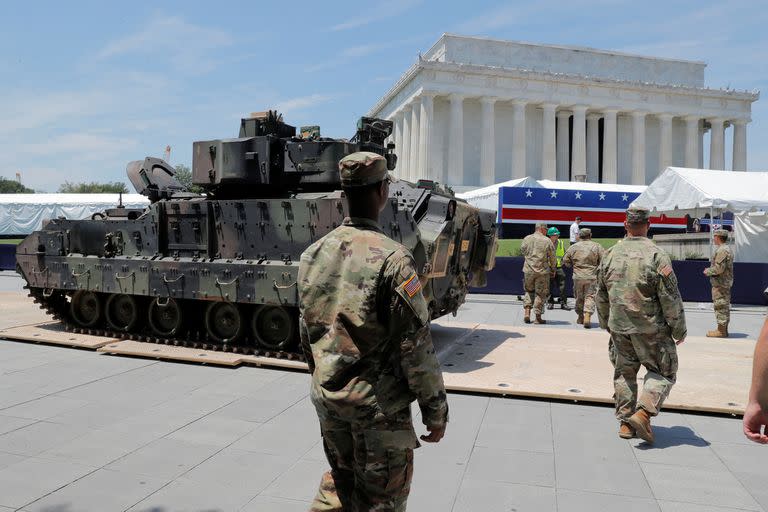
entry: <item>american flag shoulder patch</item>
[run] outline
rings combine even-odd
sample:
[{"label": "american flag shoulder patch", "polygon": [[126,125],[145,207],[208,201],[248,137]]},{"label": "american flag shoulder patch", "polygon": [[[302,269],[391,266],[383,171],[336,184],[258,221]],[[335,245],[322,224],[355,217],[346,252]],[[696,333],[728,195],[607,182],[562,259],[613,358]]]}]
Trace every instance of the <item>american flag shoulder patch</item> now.
[{"label": "american flag shoulder patch", "polygon": [[402,286],[404,290],[408,295],[411,298],[418,292],[421,290],[421,283],[417,275],[415,273],[404,282]]},{"label": "american flag shoulder patch", "polygon": [[673,271],[673,269],[671,265],[667,264],[659,269],[659,273],[665,277],[668,277]]}]

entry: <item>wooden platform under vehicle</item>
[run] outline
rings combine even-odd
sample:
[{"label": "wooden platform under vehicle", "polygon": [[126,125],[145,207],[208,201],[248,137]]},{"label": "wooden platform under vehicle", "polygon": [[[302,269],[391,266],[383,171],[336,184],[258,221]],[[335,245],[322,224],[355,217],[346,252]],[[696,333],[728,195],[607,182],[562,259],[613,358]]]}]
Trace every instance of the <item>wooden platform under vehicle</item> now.
[{"label": "wooden platform under vehicle", "polygon": [[[448,390],[497,395],[519,396],[604,403],[612,403],[612,368],[607,354],[608,334],[598,329],[586,330],[540,327],[526,327],[460,323],[444,318],[433,323],[433,338]],[[677,382],[665,405],[665,409],[737,414],[742,414],[749,387],[754,341],[690,337],[679,349],[680,367]],[[306,364],[299,361],[93,336],[66,332],[59,322],[44,322],[0,330],[0,339],[56,344],[96,350],[100,353],[229,366],[253,365],[306,371]]]}]

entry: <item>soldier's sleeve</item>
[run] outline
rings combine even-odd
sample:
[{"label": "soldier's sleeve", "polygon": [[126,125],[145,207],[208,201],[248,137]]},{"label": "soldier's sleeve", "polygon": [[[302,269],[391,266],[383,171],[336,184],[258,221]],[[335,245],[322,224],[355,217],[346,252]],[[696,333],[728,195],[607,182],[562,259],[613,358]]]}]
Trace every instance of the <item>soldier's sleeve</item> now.
[{"label": "soldier's sleeve", "polygon": [[608,330],[608,324],[610,309],[608,293],[605,281],[605,272],[602,263],[598,269],[597,278],[597,290],[595,296],[595,306],[598,314],[599,324],[602,329]]},{"label": "soldier's sleeve", "polygon": [[657,269],[659,276],[657,288],[657,293],[665,320],[671,331],[672,336],[675,340],[679,340],[685,337],[687,333],[683,302],[679,291],[677,279],[672,267],[670,257],[664,253],[660,253],[657,262]]},{"label": "soldier's sleeve", "polygon": [[307,364],[309,368],[310,374],[314,373],[315,366],[312,354],[308,332],[306,324],[304,321],[303,315],[300,315],[299,320],[299,324],[300,340],[301,348],[306,360]]},{"label": "soldier's sleeve", "polygon": [[425,425],[434,426],[444,425],[448,420],[448,405],[442,375],[430,334],[428,306],[421,289],[421,283],[417,274],[414,261],[410,255],[398,251],[393,256],[387,266],[385,279],[391,291],[391,307],[389,331],[394,342],[398,344],[402,370],[410,389],[416,397],[422,414],[422,420]]},{"label": "soldier's sleeve", "polygon": [[575,251],[571,250],[575,247],[575,245],[571,245],[565,253],[562,260],[562,265],[570,267],[573,265],[573,252]]},{"label": "soldier's sleeve", "polygon": [[520,249],[521,253],[524,257],[528,255],[528,239],[524,238],[521,244],[521,245]]},{"label": "soldier's sleeve", "polygon": [[728,259],[728,254],[724,251],[717,251],[714,258],[712,263],[707,273],[708,276],[716,276],[721,274],[725,272]]},{"label": "soldier's sleeve", "polygon": [[557,268],[557,264],[556,259],[555,250],[554,246],[550,243],[548,243],[548,258],[550,266],[550,273],[551,273],[555,272]]}]

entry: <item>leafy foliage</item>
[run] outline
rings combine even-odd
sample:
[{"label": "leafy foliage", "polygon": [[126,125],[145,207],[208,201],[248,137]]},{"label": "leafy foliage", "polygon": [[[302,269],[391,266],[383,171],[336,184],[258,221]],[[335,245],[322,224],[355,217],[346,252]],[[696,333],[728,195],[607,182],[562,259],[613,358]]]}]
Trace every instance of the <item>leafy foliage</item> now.
[{"label": "leafy foliage", "polygon": [[16,181],[0,177],[0,193],[8,194],[21,193],[34,193],[35,191],[22,185],[22,184]]},{"label": "leafy foliage", "polygon": [[203,193],[203,189],[198,186],[193,184],[192,179],[192,174],[191,169],[187,165],[179,164],[175,166],[175,176],[179,183],[183,185],[189,192],[196,193]]},{"label": "leafy foliage", "polygon": [[128,193],[128,190],[125,184],[121,182],[116,182],[100,183],[96,182],[84,183],[73,183],[66,180],[59,188],[58,192],[63,193]]}]

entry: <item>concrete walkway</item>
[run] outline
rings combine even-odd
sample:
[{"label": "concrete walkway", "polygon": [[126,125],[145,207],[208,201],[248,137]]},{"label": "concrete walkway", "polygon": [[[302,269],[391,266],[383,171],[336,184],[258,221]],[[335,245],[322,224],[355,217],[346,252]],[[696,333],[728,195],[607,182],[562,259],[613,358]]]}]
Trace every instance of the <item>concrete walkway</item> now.
[{"label": "concrete walkway", "polygon": [[[108,356],[93,352],[0,340],[0,512],[13,510],[57,512],[118,511],[306,511],[326,464],[320,443],[316,417],[307,397],[307,374],[255,368],[227,369]],[[415,476],[409,506],[410,511],[644,511],[705,512],[768,509],[766,478],[767,447],[751,444],[742,436],[740,419],[664,412],[656,423],[657,444],[651,447],[638,440],[623,441],[617,435],[611,407],[450,394],[451,420],[445,439],[439,445],[425,445],[416,452]],[[520,306],[506,297],[473,296],[457,320],[482,321],[483,317],[512,322],[521,315]],[[736,313],[734,331],[754,339],[764,316],[760,308]],[[560,323],[545,328],[573,327],[573,313],[555,310],[547,315]],[[709,316],[688,315],[692,329],[704,329]],[[0,321],[13,323],[0,305]]]}]

